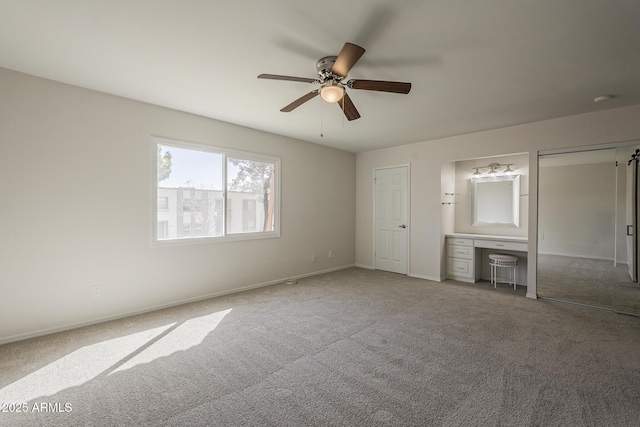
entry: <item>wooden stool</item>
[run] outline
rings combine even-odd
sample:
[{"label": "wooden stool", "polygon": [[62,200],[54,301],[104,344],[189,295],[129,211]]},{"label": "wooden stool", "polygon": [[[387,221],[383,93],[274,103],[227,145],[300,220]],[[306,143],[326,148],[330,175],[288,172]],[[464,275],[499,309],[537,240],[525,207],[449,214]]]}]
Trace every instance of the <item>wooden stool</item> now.
[{"label": "wooden stool", "polygon": [[518,258],[517,256],[501,254],[489,254],[489,262],[491,269],[491,283],[494,284],[495,289],[498,280],[497,277],[497,268],[505,268],[511,271],[512,281],[504,280],[500,281],[506,283],[513,284],[514,290],[516,289],[517,265]]}]

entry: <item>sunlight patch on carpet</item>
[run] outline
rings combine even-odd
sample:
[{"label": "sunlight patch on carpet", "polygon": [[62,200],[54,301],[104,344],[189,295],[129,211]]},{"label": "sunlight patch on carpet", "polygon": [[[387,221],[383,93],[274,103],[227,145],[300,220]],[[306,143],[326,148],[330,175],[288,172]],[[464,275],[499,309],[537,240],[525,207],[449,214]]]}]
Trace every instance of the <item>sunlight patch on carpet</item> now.
[{"label": "sunlight patch on carpet", "polygon": [[182,323],[176,322],[129,335],[108,340],[80,348],[7,386],[0,390],[0,403],[22,403],[41,397],[54,395],[68,388],[79,386],[101,375],[109,375],[115,372],[123,371],[144,363],[148,363],[158,358],[168,356],[178,351],[183,351],[202,343],[206,336],[215,329],[231,309],[188,320]]},{"label": "sunlight patch on carpet", "polygon": [[209,333],[214,330],[223,319],[232,310],[230,309],[186,321],[157,341],[114,370],[111,374],[129,369],[137,365],[150,362],[158,358],[168,356],[179,351],[183,351],[200,344]]}]

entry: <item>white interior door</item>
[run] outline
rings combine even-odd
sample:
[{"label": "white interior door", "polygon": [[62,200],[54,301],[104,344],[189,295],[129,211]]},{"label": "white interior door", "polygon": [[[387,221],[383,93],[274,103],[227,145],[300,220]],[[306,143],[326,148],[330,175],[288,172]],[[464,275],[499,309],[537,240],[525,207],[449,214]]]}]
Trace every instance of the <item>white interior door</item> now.
[{"label": "white interior door", "polygon": [[408,256],[408,235],[409,231],[408,216],[408,166],[379,169],[375,170],[375,216],[374,220],[375,226],[375,268],[396,273],[407,274]]}]

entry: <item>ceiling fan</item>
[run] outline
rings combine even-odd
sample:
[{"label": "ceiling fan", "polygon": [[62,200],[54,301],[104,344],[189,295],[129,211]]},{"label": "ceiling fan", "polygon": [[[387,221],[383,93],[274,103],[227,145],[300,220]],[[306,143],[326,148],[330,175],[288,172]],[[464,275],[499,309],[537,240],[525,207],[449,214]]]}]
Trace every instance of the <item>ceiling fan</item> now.
[{"label": "ceiling fan", "polygon": [[346,88],[360,90],[366,90],[404,94],[408,94],[411,88],[411,83],[388,81],[354,79],[344,82],[345,78],[350,70],[365,52],[365,48],[346,42],[338,56],[327,56],[317,60],[316,69],[318,73],[318,78],[308,78],[269,74],[261,74],[257,77],[263,79],[281,80],[320,84],[320,88],[312,91],[294,101],[279,111],[290,112],[296,108],[320,94],[323,100],[330,103],[338,103],[349,122],[361,117],[355,106],[346,92]]}]

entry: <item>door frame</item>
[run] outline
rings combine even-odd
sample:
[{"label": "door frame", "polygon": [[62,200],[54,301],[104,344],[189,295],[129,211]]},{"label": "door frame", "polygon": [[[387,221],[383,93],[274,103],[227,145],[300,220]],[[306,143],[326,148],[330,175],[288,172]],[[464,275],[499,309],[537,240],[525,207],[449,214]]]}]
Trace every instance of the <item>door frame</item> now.
[{"label": "door frame", "polygon": [[410,269],[411,265],[410,261],[411,257],[410,251],[411,243],[411,181],[411,163],[405,163],[403,164],[392,165],[386,166],[374,167],[372,171],[373,191],[373,203],[372,207],[373,211],[373,218],[372,233],[373,231],[372,249],[373,269],[376,270],[376,181],[376,172],[380,170],[400,168],[405,167],[407,170],[407,198],[406,202],[407,222],[408,230],[407,230],[406,253],[406,275],[410,276]]}]

